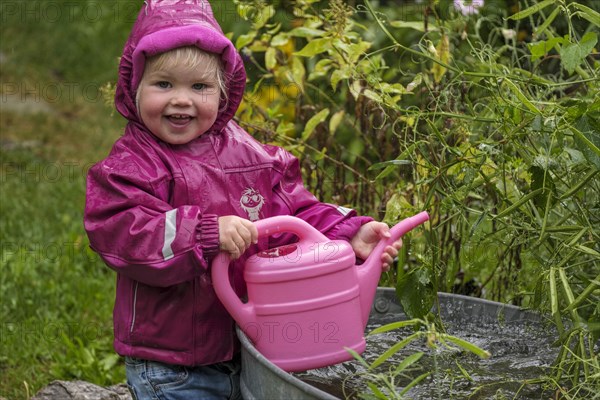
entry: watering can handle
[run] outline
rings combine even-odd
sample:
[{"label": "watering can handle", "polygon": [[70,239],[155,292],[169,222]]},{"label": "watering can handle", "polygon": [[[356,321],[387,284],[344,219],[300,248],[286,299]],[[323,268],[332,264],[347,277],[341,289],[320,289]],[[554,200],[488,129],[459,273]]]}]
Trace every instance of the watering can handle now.
[{"label": "watering can handle", "polygon": [[[214,289],[222,303],[243,330],[246,325],[254,322],[256,318],[255,311],[252,302],[244,303],[243,304],[232,288],[229,278],[229,265],[231,260],[229,255],[224,252],[220,252],[215,258],[212,263],[211,270],[212,281]],[[311,241],[315,243],[330,241],[329,239],[305,221],[295,217],[287,216],[276,216],[264,220],[260,220],[255,222],[259,237],[266,237],[280,233],[292,233],[299,237],[299,241]]]},{"label": "watering can handle", "polygon": [[258,237],[266,237],[280,233],[292,233],[299,237],[299,241],[310,241],[315,243],[331,241],[327,237],[320,232],[305,221],[299,218],[291,216],[275,216],[263,220],[259,220],[254,222],[258,232]]}]

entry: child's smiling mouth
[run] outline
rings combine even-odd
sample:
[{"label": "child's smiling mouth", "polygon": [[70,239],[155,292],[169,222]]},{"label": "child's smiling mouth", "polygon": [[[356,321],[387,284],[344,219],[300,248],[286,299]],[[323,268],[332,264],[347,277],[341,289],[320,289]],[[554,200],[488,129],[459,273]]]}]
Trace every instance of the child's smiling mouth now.
[{"label": "child's smiling mouth", "polygon": [[172,124],[178,126],[183,126],[190,122],[193,118],[191,115],[183,114],[171,114],[165,116],[168,121]]}]

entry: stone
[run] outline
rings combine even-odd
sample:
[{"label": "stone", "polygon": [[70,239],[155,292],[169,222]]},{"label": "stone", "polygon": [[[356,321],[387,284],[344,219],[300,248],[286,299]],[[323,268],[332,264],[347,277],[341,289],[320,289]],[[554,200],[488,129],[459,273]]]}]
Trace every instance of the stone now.
[{"label": "stone", "polygon": [[108,387],[103,387],[84,381],[61,381],[57,380],[52,382],[47,386],[40,390],[31,400],[133,400],[126,385],[122,384]]}]

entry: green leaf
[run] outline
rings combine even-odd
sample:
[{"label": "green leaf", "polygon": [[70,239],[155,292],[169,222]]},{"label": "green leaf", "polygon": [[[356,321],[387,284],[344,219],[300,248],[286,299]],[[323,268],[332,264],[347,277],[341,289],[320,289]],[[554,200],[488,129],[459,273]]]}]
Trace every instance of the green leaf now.
[{"label": "green leaf", "polygon": [[306,125],[301,137],[303,141],[307,141],[315,129],[317,125],[325,120],[329,114],[329,109],[325,108],[315,115],[309,119]]},{"label": "green leaf", "polygon": [[279,33],[271,39],[271,41],[270,45],[275,47],[282,46],[286,45],[288,43],[289,39],[289,34],[285,32],[280,32],[282,33]]},{"label": "green leaf", "polygon": [[597,251],[586,246],[580,245],[576,245],[578,246],[574,246],[580,251],[592,256],[600,259],[600,252]]},{"label": "green leaf", "polygon": [[541,25],[536,28],[534,32],[534,37],[538,37],[549,27],[560,12],[560,8],[556,8]]},{"label": "green leaf", "polygon": [[256,36],[257,32],[255,31],[250,31],[249,33],[240,35],[237,39],[235,45],[238,50],[246,46],[252,42]]},{"label": "green leaf", "polygon": [[[435,58],[445,64],[449,63],[451,58],[449,36],[444,34],[440,39],[439,43],[435,48]],[[434,82],[439,83],[447,70],[445,67],[437,63],[434,63],[431,70],[434,76]]]},{"label": "green leaf", "polygon": [[415,88],[422,83],[423,76],[422,73],[418,73],[412,81],[406,86],[406,90],[408,93],[412,92],[414,88]]},{"label": "green leaf", "polygon": [[297,85],[301,92],[304,92],[304,83],[306,71],[303,63],[300,58],[294,57],[292,60],[292,72],[293,82]]},{"label": "green leaf", "polygon": [[551,39],[546,41],[541,41],[533,43],[529,43],[528,46],[532,56],[530,61],[536,61],[544,56],[558,44],[564,42],[564,39],[561,37],[555,37]]},{"label": "green leaf", "polygon": [[419,360],[425,354],[422,352],[418,352],[410,355],[405,358],[395,369],[395,373],[398,373],[405,370],[405,369]]},{"label": "green leaf", "polygon": [[507,87],[510,89],[526,108],[536,114],[541,115],[541,111],[521,92],[521,90],[511,81],[507,79],[503,81]]},{"label": "green leaf", "polygon": [[382,169],[388,167],[388,166],[401,165],[408,165],[412,164],[412,161],[403,159],[393,159],[395,160],[390,160],[381,162],[371,165],[368,169],[369,171],[374,170]]},{"label": "green leaf", "polygon": [[115,367],[120,360],[120,356],[117,354],[110,354],[99,361],[99,363],[104,371],[109,371],[115,368]]},{"label": "green leaf", "polygon": [[374,369],[402,349],[411,342],[416,339],[423,335],[423,332],[417,332],[413,334],[396,343],[391,347],[380,355],[377,359],[373,361],[369,367],[369,369]]},{"label": "green leaf", "polygon": [[584,35],[579,43],[570,43],[562,47],[559,52],[561,57],[561,62],[563,66],[569,73],[573,73],[576,69],[592,51],[598,40],[597,34],[593,32],[589,32]]},{"label": "green leaf", "polygon": [[415,149],[422,142],[419,141],[412,144],[405,150],[394,160],[390,160],[375,164],[371,166],[368,170],[374,170],[378,169],[385,168],[375,179],[376,180],[382,179],[390,174],[396,170],[397,170],[397,165],[402,165],[411,164],[412,162],[406,159],[409,155],[413,153]]},{"label": "green leaf", "polygon": [[466,369],[456,360],[455,359],[455,363],[461,372],[461,373],[468,381],[472,382],[474,381],[473,379]]},{"label": "green leaf", "polygon": [[576,14],[587,20],[595,25],[600,27],[600,13],[584,5],[574,2],[568,5],[575,7],[581,11]]},{"label": "green leaf", "polygon": [[327,152],[327,147],[323,147],[321,150],[321,151],[315,153],[313,157],[314,161],[317,162],[323,159],[325,156]]},{"label": "green leaf", "polygon": [[295,129],[295,127],[293,123],[288,121],[283,121],[277,125],[276,133],[286,136],[292,133]]},{"label": "green leaf", "polygon": [[376,398],[382,400],[387,400],[388,396],[383,393],[378,387],[375,383],[371,382],[367,382],[367,385],[373,393]]},{"label": "green leaf", "polygon": [[403,397],[410,389],[418,384],[428,376],[432,373],[431,370],[430,372],[426,372],[420,375],[414,379],[407,385],[403,388],[399,394]]},{"label": "green leaf", "polygon": [[382,333],[401,328],[409,326],[413,326],[418,325],[423,323],[422,319],[414,318],[414,319],[399,321],[387,324],[374,329],[368,333],[369,337],[371,335]]},{"label": "green leaf", "polygon": [[317,62],[312,70],[309,75],[308,80],[312,81],[319,78],[328,78],[330,74],[329,71],[333,65],[333,61],[327,58],[323,58]]},{"label": "green leaf", "polygon": [[441,337],[446,340],[451,342],[466,350],[471,352],[482,358],[489,358],[491,354],[487,351],[482,349],[474,344],[471,343],[463,339],[451,335],[443,334],[442,333]]},{"label": "green leaf", "polygon": [[327,38],[316,39],[312,40],[303,48],[299,51],[292,54],[305,57],[311,57],[324,52],[331,49],[331,39]]},{"label": "green leaf", "polygon": [[257,30],[258,30],[267,24],[267,23],[275,14],[275,10],[274,6],[270,5],[265,7],[265,6],[258,8],[253,8],[260,11],[257,13],[253,14],[252,23],[252,27]]},{"label": "green leaf", "polygon": [[585,158],[597,168],[600,169],[600,123],[598,115],[594,113],[594,117],[584,114],[576,120],[573,131],[575,135],[575,142],[578,148],[583,154]]},{"label": "green leaf", "polygon": [[553,316],[558,314],[559,307],[558,306],[558,298],[556,285],[555,272],[556,268],[552,266],[550,267],[549,278],[550,297],[551,307],[551,312]]},{"label": "green leaf", "polygon": [[362,91],[362,94],[366,97],[378,103],[382,103],[383,102],[383,98],[377,93],[372,90],[368,89],[366,89]]},{"label": "green leaf", "polygon": [[344,67],[345,68],[334,70],[331,75],[331,85],[333,90],[335,91],[340,80],[344,79],[348,79],[352,76],[348,68]]},{"label": "green leaf", "polygon": [[[420,32],[425,32],[425,24],[421,21],[391,21],[390,26],[397,28],[403,28],[416,30]],[[426,26],[428,31],[434,31],[438,30],[437,26],[430,23]]]},{"label": "green leaf", "polygon": [[544,189],[540,188],[533,191],[522,197],[518,200],[495,216],[492,218],[495,219],[501,218],[511,213],[536,196]]},{"label": "green leaf", "polygon": [[272,47],[269,47],[265,53],[265,65],[268,70],[272,70],[277,66],[276,53],[276,49]]},{"label": "green leaf", "polygon": [[371,47],[371,43],[363,41],[358,42],[360,43],[355,43],[348,46],[347,51],[348,56],[348,60],[350,64],[356,63],[360,57],[364,55],[366,51]]},{"label": "green leaf", "polygon": [[555,185],[549,172],[547,168],[543,168],[539,166],[533,165],[529,168],[529,172],[531,173],[532,177],[531,189],[533,190],[542,189],[534,198],[534,204],[539,208],[544,208],[550,196],[551,201],[556,197],[551,195],[555,192]]},{"label": "green leaf", "polygon": [[583,179],[582,179],[576,184],[572,186],[565,192],[560,196],[560,200],[566,199],[567,198],[573,195],[586,185],[588,181],[592,179],[596,174],[600,172],[600,169],[591,169],[586,175]]},{"label": "green leaf", "polygon": [[436,297],[431,277],[431,273],[429,269],[425,268],[419,268],[413,270],[399,278],[396,287],[396,295],[400,302],[404,311],[409,318],[422,318],[430,312]]},{"label": "green leaf", "polygon": [[343,119],[345,113],[344,109],[333,114],[329,122],[329,131],[330,135],[334,135],[338,127]]},{"label": "green leaf", "polygon": [[290,36],[299,37],[305,37],[323,36],[326,32],[322,30],[318,29],[311,28],[305,27],[297,27],[288,32]]},{"label": "green leaf", "polygon": [[510,16],[507,18],[510,19],[517,20],[522,19],[535,13],[550,5],[555,3],[555,0],[545,0],[530,7],[524,10]]},{"label": "green leaf", "polygon": [[354,359],[358,361],[361,365],[368,369],[369,367],[368,363],[362,357],[359,353],[352,349],[347,347],[344,347],[345,350],[352,355]]},{"label": "green leaf", "polygon": [[331,59],[325,58],[320,60],[315,64],[314,71],[321,73],[324,73],[328,71],[331,67],[333,62]]}]

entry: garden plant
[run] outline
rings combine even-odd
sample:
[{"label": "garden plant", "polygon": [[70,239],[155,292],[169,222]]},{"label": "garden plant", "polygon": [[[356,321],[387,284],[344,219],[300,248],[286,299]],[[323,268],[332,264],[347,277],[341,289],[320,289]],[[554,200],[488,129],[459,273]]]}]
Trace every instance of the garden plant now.
[{"label": "garden plant", "polygon": [[600,15],[592,3],[547,0],[540,2],[467,1],[411,3],[381,10],[376,2],[298,1],[290,4],[293,21],[282,20],[275,6],[260,2],[237,1],[239,12],[253,23],[250,31],[237,37],[235,42],[250,63],[251,77],[245,106],[238,115],[241,124],[263,138],[289,147],[301,160],[308,184],[318,195],[341,204],[358,206],[361,211],[394,222],[426,208],[434,218],[429,233],[405,240],[404,253],[386,283],[396,287],[400,302],[410,317],[426,317],[439,291],[454,291],[535,309],[550,315],[559,333],[560,354],[546,383],[563,398],[598,396],[600,373],[597,354],[600,331],[600,174],[600,66],[597,49]]}]

